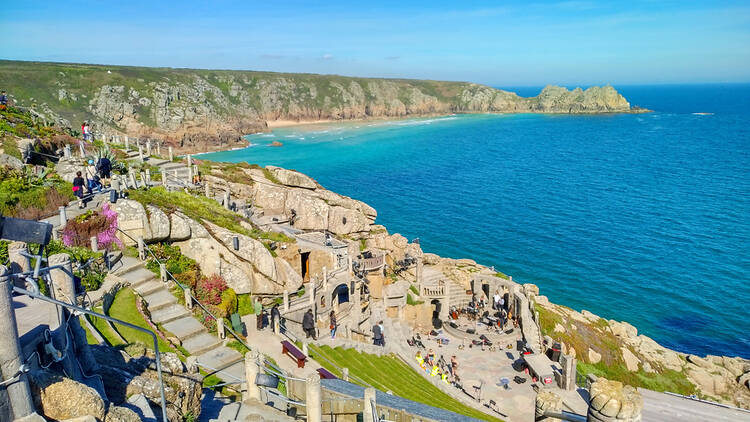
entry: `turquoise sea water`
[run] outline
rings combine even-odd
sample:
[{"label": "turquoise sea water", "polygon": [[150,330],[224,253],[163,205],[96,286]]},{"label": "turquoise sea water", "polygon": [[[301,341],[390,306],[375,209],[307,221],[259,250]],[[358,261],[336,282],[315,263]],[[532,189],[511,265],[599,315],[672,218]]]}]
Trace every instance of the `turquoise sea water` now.
[{"label": "turquoise sea water", "polygon": [[[386,122],[357,122],[288,128],[249,137],[254,146],[241,150],[204,155],[200,158],[278,165],[307,173],[329,189],[367,202],[379,211],[378,222],[412,239],[418,237],[425,251],[458,258],[469,257],[513,276],[516,281],[534,283],[554,302],[631,323],[667,347],[690,353],[750,356],[750,85],[616,87],[633,103],[657,111],[641,115],[562,116],[534,115],[468,115]],[[520,90],[521,95],[535,95],[539,89]],[[279,148],[267,147],[275,139],[285,144]]]}]

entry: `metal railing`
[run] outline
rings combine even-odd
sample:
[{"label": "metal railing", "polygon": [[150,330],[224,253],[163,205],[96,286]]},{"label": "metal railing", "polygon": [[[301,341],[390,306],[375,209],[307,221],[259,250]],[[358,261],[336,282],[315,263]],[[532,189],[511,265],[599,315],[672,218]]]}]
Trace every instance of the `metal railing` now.
[{"label": "metal railing", "polygon": [[[165,273],[167,277],[168,281],[170,281],[182,290],[183,294],[187,292],[190,296],[193,302],[199,306],[207,315],[215,321],[219,321],[219,317],[212,314],[206,306],[202,303],[192,294],[192,290],[187,286],[184,285],[177,280],[170,271],[165,268]],[[137,244],[142,244],[144,251],[148,252],[148,253],[160,267],[164,264],[145,243],[142,239],[140,241],[134,238],[125,232],[118,228],[117,231],[123,234]],[[231,324],[224,323],[224,330],[234,336],[237,341],[249,350],[251,350],[251,348],[240,335],[230,328]],[[225,320],[222,316],[221,320]]]},{"label": "metal railing", "polygon": [[[145,333],[151,336],[154,346],[156,366],[158,375],[158,380],[160,387],[160,394],[162,414],[162,422],[168,422],[166,411],[166,403],[160,357],[161,357],[158,344],[158,339],[155,333],[152,331],[130,323],[71,304],[66,303],[13,285],[13,291],[17,293],[26,295],[34,299],[36,299],[78,312],[106,320],[112,323],[120,324],[132,329]],[[12,274],[11,277],[27,276],[32,272],[24,273]],[[59,265],[43,269],[47,272],[52,269],[61,268],[65,266]]]}]

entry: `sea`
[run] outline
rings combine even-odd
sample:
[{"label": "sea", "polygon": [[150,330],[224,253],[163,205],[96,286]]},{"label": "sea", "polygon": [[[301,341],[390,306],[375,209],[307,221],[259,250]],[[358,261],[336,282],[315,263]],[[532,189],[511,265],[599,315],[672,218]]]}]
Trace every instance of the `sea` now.
[{"label": "sea", "polygon": [[[377,223],[420,243],[424,251],[455,258],[470,258],[512,276],[515,281],[535,284],[553,302],[579,310],[586,309],[605,318],[627,321],[662,345],[686,353],[750,357],[750,85],[744,84],[615,86],[631,103],[654,111],[646,114],[566,115],[513,114],[470,114],[388,121],[360,121],[279,128],[269,133],[248,135],[252,147],[202,155],[205,159],[279,166],[305,172],[328,189],[363,201],[378,209]],[[526,96],[537,95],[542,87],[504,88]],[[269,147],[274,140],[284,144],[280,147]]]}]

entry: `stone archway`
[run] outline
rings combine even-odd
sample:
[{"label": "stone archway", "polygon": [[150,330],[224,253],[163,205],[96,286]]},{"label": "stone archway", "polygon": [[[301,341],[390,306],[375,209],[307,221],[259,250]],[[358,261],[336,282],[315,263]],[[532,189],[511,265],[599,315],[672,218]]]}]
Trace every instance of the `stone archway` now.
[{"label": "stone archway", "polygon": [[331,295],[331,302],[337,312],[338,310],[338,305],[345,303],[350,302],[350,290],[348,284],[342,283],[337,286],[333,291]]},{"label": "stone archway", "polygon": [[434,299],[429,302],[432,306],[432,324],[435,329],[439,329],[442,328],[442,322],[441,318],[443,311],[443,302],[438,299]]}]

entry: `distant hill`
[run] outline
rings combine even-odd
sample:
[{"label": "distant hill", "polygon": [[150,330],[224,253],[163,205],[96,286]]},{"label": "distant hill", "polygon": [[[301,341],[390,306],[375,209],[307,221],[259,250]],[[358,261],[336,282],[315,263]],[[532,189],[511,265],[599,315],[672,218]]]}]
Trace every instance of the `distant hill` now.
[{"label": "distant hill", "polygon": [[242,135],[267,129],[267,120],[335,120],[377,118],[393,118],[453,113],[497,112],[520,113],[602,113],[639,111],[611,86],[570,90],[549,85],[537,97],[525,98],[513,93],[473,83],[417,80],[361,78],[330,75],[277,73],[266,72],[161,68],[11,61],[0,61],[0,86],[20,105],[34,107],[36,111],[64,126],[78,127],[83,120],[92,121],[99,129],[136,136],[158,136],[171,140],[176,146],[193,150],[208,150],[228,147],[242,142]]}]

